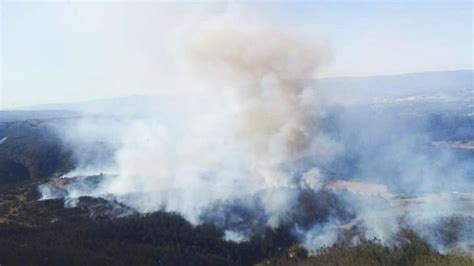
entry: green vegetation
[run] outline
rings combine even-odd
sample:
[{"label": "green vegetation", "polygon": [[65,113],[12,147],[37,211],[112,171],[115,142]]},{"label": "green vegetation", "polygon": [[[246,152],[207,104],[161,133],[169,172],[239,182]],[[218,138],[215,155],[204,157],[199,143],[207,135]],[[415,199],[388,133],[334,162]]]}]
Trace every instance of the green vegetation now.
[{"label": "green vegetation", "polygon": [[179,215],[174,213],[158,212],[143,215],[131,214],[121,218],[113,218],[109,215],[113,209],[121,206],[104,200],[86,197],[80,198],[75,208],[64,208],[63,199],[39,201],[36,189],[37,182],[25,181],[0,186],[0,264],[5,265],[251,265],[268,257],[282,254],[286,248],[296,242],[287,229],[283,227],[275,230],[268,228],[261,234],[244,243],[233,243],[222,240],[223,231],[209,224],[193,226]]},{"label": "green vegetation", "polygon": [[404,244],[390,249],[375,240],[362,242],[356,246],[341,243],[310,254],[298,245],[289,227],[284,226],[274,229],[266,228],[246,242],[234,243],[222,240],[223,231],[210,224],[193,226],[179,215],[174,213],[158,212],[143,215],[131,214],[121,218],[112,218],[111,211],[122,207],[124,212],[130,211],[119,204],[104,200],[85,197],[80,198],[75,208],[65,208],[62,200],[37,201],[38,195],[36,189],[37,182],[25,181],[0,186],[0,264],[5,265],[252,265],[256,264],[267,265],[473,265],[473,260],[468,257],[439,254],[411,231],[403,231]]},{"label": "green vegetation", "polygon": [[56,173],[64,172],[73,168],[72,159],[72,153],[63,147],[59,139],[45,121],[33,120],[28,121],[0,123],[0,139],[6,138],[0,145],[0,184],[9,183],[27,179],[45,179]]},{"label": "green vegetation", "polygon": [[[376,240],[364,240],[356,246],[344,241],[311,253],[298,245],[291,226],[283,225],[275,229],[261,227],[249,241],[238,243],[223,241],[224,232],[220,228],[210,224],[194,226],[176,213],[157,212],[141,215],[117,202],[87,197],[79,198],[75,208],[65,208],[63,199],[38,201],[37,186],[52,176],[66,172],[73,168],[74,161],[71,151],[62,146],[54,131],[43,121],[29,120],[25,121],[0,123],[0,139],[6,138],[0,145],[0,265],[256,265],[453,265],[474,265],[474,258],[452,254],[444,255],[431,248],[424,240],[409,230],[401,231],[399,246],[388,247]],[[345,208],[331,193],[321,191],[316,193],[308,190],[301,193],[297,201],[305,204],[297,204],[292,219],[305,228],[315,223],[322,223],[335,212],[342,219],[353,216],[353,210]],[[457,228],[464,223],[461,218],[450,218],[443,222],[442,230],[437,237],[447,244],[458,241]],[[219,220],[215,213],[211,212],[205,217],[222,227],[241,225],[236,221]],[[248,214],[247,222],[259,217]],[[246,210],[240,210],[234,205],[234,210],[246,214]],[[226,206],[214,206],[225,211]]]},{"label": "green vegetation", "polygon": [[407,241],[404,245],[393,247],[389,247],[382,245],[378,240],[363,241],[356,246],[351,245],[337,244],[331,247],[322,248],[310,256],[300,255],[296,255],[290,251],[286,254],[277,258],[267,259],[258,265],[277,265],[281,266],[292,265],[308,266],[313,265],[344,265],[365,266],[376,265],[425,266],[439,265],[466,266],[470,266],[474,265],[474,257],[462,256],[453,254],[443,255],[434,250],[424,241],[411,231],[405,231],[401,233]]}]

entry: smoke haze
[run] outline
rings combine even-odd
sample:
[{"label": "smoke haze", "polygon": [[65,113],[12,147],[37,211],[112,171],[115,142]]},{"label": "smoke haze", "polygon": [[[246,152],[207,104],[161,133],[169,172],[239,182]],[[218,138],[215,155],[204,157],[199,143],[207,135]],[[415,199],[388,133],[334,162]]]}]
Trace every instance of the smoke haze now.
[{"label": "smoke haze", "polygon": [[[128,116],[85,117],[59,129],[65,143],[72,148],[79,166],[66,176],[76,176],[102,172],[114,174],[93,187],[80,185],[81,177],[66,187],[68,201],[83,195],[110,197],[141,212],[162,210],[178,212],[194,224],[210,222],[226,230],[225,239],[243,241],[266,226],[290,225],[305,247],[313,249],[332,244],[341,238],[343,229],[357,226],[364,232],[351,239],[356,244],[361,239],[375,237],[390,244],[403,225],[413,228],[441,250],[448,245],[433,237],[441,218],[453,215],[467,217],[473,214],[472,194],[467,191],[456,194],[450,192],[469,187],[472,169],[448,150],[420,149],[420,143],[429,143],[432,137],[425,134],[425,121],[403,120],[403,116],[389,109],[380,109],[376,112],[343,103],[330,91],[318,89],[317,70],[330,59],[329,48],[323,42],[278,29],[262,22],[239,23],[246,18],[228,15],[201,24],[196,31],[176,39],[185,42],[175,46],[182,50],[177,57],[184,69],[183,83],[190,93],[177,96],[164,108],[156,101],[157,108],[144,109]],[[463,241],[473,241],[472,230],[466,225],[457,232]],[[46,184],[40,187],[44,199],[56,196]],[[432,233],[422,229],[425,224],[433,224]]]}]

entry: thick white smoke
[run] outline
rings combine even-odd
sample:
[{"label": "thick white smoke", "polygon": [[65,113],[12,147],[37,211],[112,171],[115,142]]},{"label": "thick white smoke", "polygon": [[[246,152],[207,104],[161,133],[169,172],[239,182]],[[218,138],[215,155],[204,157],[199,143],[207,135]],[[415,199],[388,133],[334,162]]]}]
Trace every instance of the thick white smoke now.
[{"label": "thick white smoke", "polygon": [[[317,124],[321,109],[316,90],[307,83],[314,78],[318,68],[327,57],[324,47],[305,38],[280,31],[267,25],[253,24],[235,26],[228,18],[203,24],[198,31],[186,38],[182,57],[192,73],[191,86],[200,86],[202,95],[194,102],[185,96],[176,102],[176,107],[168,113],[145,114],[142,118],[129,120],[119,127],[117,134],[122,137],[115,159],[118,177],[106,184],[97,194],[112,194],[118,196],[122,202],[144,212],[162,209],[179,212],[191,221],[197,223],[203,210],[216,201],[231,200],[261,192],[261,200],[268,219],[268,225],[277,226],[295,200],[294,191],[287,189],[295,186],[294,173],[288,170],[294,162],[314,151],[318,140]],[[316,168],[303,176],[305,186],[317,187],[321,175]],[[171,116],[177,120],[167,118],[168,122],[163,122],[163,116]]]},{"label": "thick white smoke", "polygon": [[[164,210],[178,212],[193,223],[200,223],[209,210],[223,203],[238,203],[248,210],[255,208],[264,213],[258,217],[266,225],[275,227],[295,216],[294,209],[301,200],[300,191],[321,192],[326,202],[309,201],[327,220],[296,228],[295,232],[307,248],[316,248],[337,242],[339,228],[361,223],[366,229],[366,236],[388,239],[399,230],[399,218],[412,209],[433,208],[432,204],[409,204],[395,197],[387,187],[347,182],[331,182],[320,168],[300,163],[308,158],[318,158],[319,162],[330,162],[334,156],[343,152],[342,142],[352,140],[350,136],[336,142],[320,129],[320,122],[326,111],[327,97],[321,97],[313,82],[320,66],[328,59],[328,49],[318,41],[258,23],[237,24],[235,19],[226,17],[203,24],[194,33],[178,38],[185,43],[175,46],[182,49],[177,59],[192,74],[183,77],[190,93],[176,97],[173,106],[159,112],[144,112],[131,118],[115,120],[111,123],[83,120],[73,127],[65,140],[71,142],[74,136],[91,135],[90,130],[104,139],[102,128],[106,127],[114,143],[114,157],[104,170],[95,164],[94,169],[112,172],[118,176],[105,180],[99,187],[86,191],[75,187],[70,192],[69,197],[86,195],[99,196],[113,195],[116,200],[141,212]],[[325,191],[348,190],[357,196],[340,195],[340,203],[354,209],[351,220],[327,210],[336,206],[330,206],[334,201],[324,197]],[[246,227],[226,230],[225,239],[243,240],[248,236]],[[406,151],[406,161],[417,158],[404,142],[394,142],[398,153]],[[91,171],[91,165],[81,159],[76,174],[84,170]],[[212,218],[217,220],[228,214],[216,207]],[[371,141],[385,133],[372,125],[377,133]],[[407,173],[418,169],[419,165],[403,169]],[[380,160],[380,168],[386,163],[383,159],[369,157],[375,161]],[[349,126],[360,121],[350,121]],[[430,219],[440,215],[428,215]]]},{"label": "thick white smoke", "polygon": [[274,29],[261,27],[247,28],[235,28],[224,25],[205,28],[196,35],[189,47],[188,56],[192,65],[197,71],[197,76],[217,82],[218,89],[234,90],[233,100],[234,106],[234,128],[237,138],[250,147],[254,155],[275,164],[300,158],[307,150],[314,135],[314,129],[319,111],[318,99],[313,88],[305,86],[307,82],[315,77],[315,73],[325,57],[323,50],[316,45],[303,39],[280,32]]}]

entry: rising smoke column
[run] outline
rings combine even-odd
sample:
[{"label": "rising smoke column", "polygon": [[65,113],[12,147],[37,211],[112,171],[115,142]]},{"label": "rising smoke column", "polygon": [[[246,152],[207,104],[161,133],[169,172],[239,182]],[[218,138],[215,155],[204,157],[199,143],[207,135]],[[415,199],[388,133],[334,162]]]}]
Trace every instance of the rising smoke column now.
[{"label": "rising smoke column", "polygon": [[[183,47],[183,62],[192,73],[189,91],[200,85],[202,95],[193,102],[186,94],[169,113],[147,114],[143,118],[127,120],[118,133],[122,139],[116,157],[118,177],[101,186],[95,195],[114,194],[122,202],[144,212],[162,209],[179,212],[192,222],[199,223],[203,211],[217,201],[230,201],[258,195],[268,225],[277,226],[293,205],[297,195],[294,187],[299,186],[292,169],[293,162],[309,154],[314,154],[317,124],[321,111],[320,104],[315,89],[307,82],[313,79],[319,67],[326,59],[326,49],[321,45],[302,37],[286,33],[261,23],[238,25],[231,19],[220,19],[203,24],[196,33],[187,35]],[[317,169],[311,169],[302,179],[306,185],[321,187]],[[167,123],[162,120],[162,116],[187,117]]]},{"label": "rising smoke column", "polygon": [[[261,23],[236,24],[234,19],[220,18],[200,26],[196,32],[183,37],[182,57],[178,58],[192,73],[186,89],[190,92],[177,100],[174,106],[162,113],[145,112],[142,116],[120,120],[119,126],[105,127],[119,143],[115,157],[117,177],[108,179],[91,192],[75,188],[68,193],[70,197],[85,195],[97,196],[112,195],[117,200],[142,212],[162,210],[179,212],[193,223],[212,222],[225,228],[227,239],[242,240],[252,234],[252,226],[268,225],[274,227],[286,222],[292,224],[303,245],[310,249],[337,242],[339,228],[352,224],[362,225],[366,238],[389,239],[400,230],[399,217],[418,215],[436,221],[441,214],[432,214],[433,204],[421,204],[421,212],[417,212],[418,205],[409,206],[392,195],[370,196],[351,193],[330,194],[331,186],[321,170],[312,166],[305,166],[301,169],[300,161],[306,157],[331,160],[344,143],[337,143],[320,129],[319,124],[327,109],[316,89],[311,84],[319,68],[327,59],[327,48],[302,36],[291,34]],[[384,116],[383,122],[370,120],[364,130],[343,137],[342,142],[352,145],[357,134],[363,135],[368,143],[379,138],[384,140],[390,128],[399,126]],[[392,143],[396,154],[403,150],[405,161],[412,162],[405,172],[416,172],[425,165],[412,149],[412,137]],[[363,162],[370,175],[373,165],[383,168],[388,162],[364,151],[365,146],[357,146],[361,153],[374,162],[370,164]],[[361,128],[353,125],[368,118],[361,114],[362,119],[344,121],[341,131],[348,133]],[[372,145],[384,152],[394,153],[386,147]],[[402,172],[400,178],[414,180],[412,176]],[[388,173],[382,172],[381,179],[386,181]],[[83,129],[93,128],[87,120]],[[373,134],[367,134],[367,127],[373,128]],[[369,186],[359,183],[366,191]],[[406,128],[405,134],[413,133]],[[397,178],[395,184],[403,183]]]},{"label": "rising smoke column", "polygon": [[[244,150],[240,156],[229,156],[224,160],[236,160],[243,159],[237,179],[238,187],[252,185],[245,189],[246,193],[260,192],[263,206],[268,216],[268,224],[275,227],[295,202],[296,192],[290,189],[295,187],[294,172],[282,170],[282,165],[291,168],[293,162],[311,153],[317,131],[317,122],[321,113],[320,102],[314,89],[308,81],[314,79],[319,67],[327,58],[327,50],[321,45],[299,36],[292,35],[261,24],[256,24],[245,26],[232,24],[227,21],[219,21],[203,25],[187,46],[186,55],[197,80],[204,80],[211,93],[218,97],[223,90],[228,97],[230,109],[224,119],[233,122],[224,124],[230,128],[234,150]],[[216,118],[214,126],[221,126]],[[248,176],[249,180],[243,177]]]},{"label": "rising smoke column", "polygon": [[298,159],[306,154],[315,134],[317,120],[320,113],[319,102],[314,88],[308,86],[308,81],[314,79],[317,69],[326,60],[325,49],[304,39],[262,25],[245,28],[219,24],[212,24],[199,32],[192,40],[187,53],[190,62],[198,78],[207,80],[217,89],[233,91],[234,110],[232,115],[235,122],[232,126],[235,133],[236,140],[249,148],[249,155],[254,157],[255,162],[276,165]]}]

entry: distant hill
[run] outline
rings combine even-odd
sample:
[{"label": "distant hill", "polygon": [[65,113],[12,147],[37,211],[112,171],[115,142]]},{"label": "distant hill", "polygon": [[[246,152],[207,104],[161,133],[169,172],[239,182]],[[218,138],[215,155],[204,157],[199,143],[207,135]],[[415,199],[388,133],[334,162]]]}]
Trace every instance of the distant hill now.
[{"label": "distant hill", "polygon": [[173,106],[176,99],[171,96],[141,95],[134,95],[130,96],[117,98],[103,99],[79,102],[52,104],[43,104],[23,107],[14,109],[17,110],[39,111],[50,110],[64,110],[88,114],[113,114],[120,115],[127,114],[131,115],[136,114],[153,113],[163,112]]},{"label": "distant hill", "polygon": [[72,152],[65,147],[50,123],[42,120],[26,120],[28,121],[6,122],[0,123],[0,185],[6,183],[14,182],[27,179],[46,179],[55,174],[65,172],[73,168]]},{"label": "distant hill", "polygon": [[[321,128],[329,134],[337,135],[344,131],[347,121],[360,121],[361,125],[353,124],[353,128],[364,132],[368,130],[364,123],[368,124],[374,113],[380,114],[381,108],[389,113],[403,114],[404,118],[398,123],[413,124],[425,124],[433,139],[439,141],[456,141],[473,139],[472,126],[474,122],[474,94],[472,83],[473,71],[446,71],[370,77],[347,77],[316,80],[316,87],[324,98],[328,94],[334,99],[351,103],[348,108],[335,108],[328,110],[327,115],[321,122]],[[74,167],[70,149],[64,146],[57,134],[57,125],[75,121],[80,118],[92,118],[103,115],[133,115],[152,114],[154,118],[161,115],[162,121],[173,123],[182,118],[176,112],[170,115],[170,111],[180,110],[177,96],[155,96],[136,95],[127,97],[61,104],[38,105],[11,110],[0,111],[0,183],[32,178],[46,178]],[[89,147],[103,148],[100,143],[95,143]],[[341,170],[343,166],[332,167]]]},{"label": "distant hill", "polygon": [[64,106],[59,106],[58,105],[59,109],[35,110],[34,109],[30,110],[8,110],[0,111],[0,123],[9,122],[21,121],[34,120],[44,120],[55,119],[70,118],[79,116],[80,114],[77,112],[66,110],[60,108],[64,108]]},{"label": "distant hill", "polygon": [[372,76],[362,77],[341,77],[320,79],[316,82],[320,88],[328,90],[339,90],[346,91],[357,94],[363,93],[367,93],[391,95],[402,95],[414,93],[418,93],[438,91],[449,91],[467,88],[472,88],[474,70],[459,70],[457,71],[448,71],[426,72],[412,73],[393,75]]},{"label": "distant hill", "polygon": [[[374,101],[387,102],[398,98],[398,102],[405,100],[416,100],[445,101],[454,98],[461,98],[465,100],[466,96],[474,98],[473,83],[473,70],[460,70],[458,71],[447,71],[415,73],[395,75],[360,77],[343,77],[319,79],[314,81],[314,85],[321,94],[328,95],[337,100],[354,103],[373,103]],[[78,102],[55,104],[46,104],[23,107],[15,110],[67,110],[77,112],[100,114],[106,113],[123,114],[166,113],[166,110],[176,109],[176,104],[179,96],[159,95],[134,95],[126,97]]]}]

